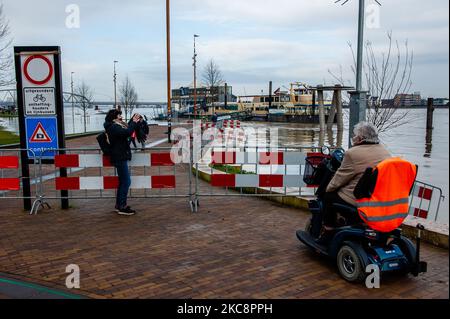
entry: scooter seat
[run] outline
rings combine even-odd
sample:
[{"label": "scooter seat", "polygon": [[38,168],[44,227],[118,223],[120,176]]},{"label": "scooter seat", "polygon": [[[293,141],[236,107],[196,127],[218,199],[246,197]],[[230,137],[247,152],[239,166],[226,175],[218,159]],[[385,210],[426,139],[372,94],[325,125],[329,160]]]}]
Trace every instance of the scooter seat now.
[{"label": "scooter seat", "polygon": [[333,206],[337,211],[345,214],[352,215],[358,215],[358,211],[356,207],[349,205],[334,203]]}]

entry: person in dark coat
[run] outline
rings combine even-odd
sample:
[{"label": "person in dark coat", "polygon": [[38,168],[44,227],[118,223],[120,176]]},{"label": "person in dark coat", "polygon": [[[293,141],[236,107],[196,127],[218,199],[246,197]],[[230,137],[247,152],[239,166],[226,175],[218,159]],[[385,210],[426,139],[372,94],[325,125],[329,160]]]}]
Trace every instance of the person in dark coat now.
[{"label": "person in dark coat", "polygon": [[118,214],[127,216],[134,215],[136,212],[129,206],[127,206],[127,197],[131,181],[128,165],[128,161],[132,159],[130,144],[130,139],[132,134],[138,126],[141,116],[137,113],[132,119],[128,126],[123,120],[121,111],[114,109],[109,111],[105,119],[104,127],[108,138],[111,149],[110,155],[112,163],[116,169],[119,180],[119,185],[116,198],[116,209]]},{"label": "person in dark coat", "polygon": [[[144,116],[140,116],[140,121],[135,131],[132,133],[131,140],[134,146],[134,148],[137,148],[136,140],[138,141],[137,142],[141,144],[141,149],[145,151],[145,144],[149,133],[149,129],[147,119],[145,115]],[[129,125],[131,124],[132,120],[133,119],[131,119],[128,124]],[[135,113],[132,118],[136,115]]]},{"label": "person in dark coat", "polygon": [[217,124],[218,118],[217,112],[216,114],[215,112],[211,118],[211,120],[213,124]]}]

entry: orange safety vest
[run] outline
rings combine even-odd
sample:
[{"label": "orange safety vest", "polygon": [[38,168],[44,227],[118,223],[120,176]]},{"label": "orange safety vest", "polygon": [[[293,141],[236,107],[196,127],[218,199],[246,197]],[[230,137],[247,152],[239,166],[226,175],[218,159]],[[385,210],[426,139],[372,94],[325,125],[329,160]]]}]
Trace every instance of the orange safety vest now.
[{"label": "orange safety vest", "polygon": [[377,171],[378,174],[374,190],[370,198],[365,198],[357,200],[357,204],[359,215],[368,226],[374,230],[382,232],[390,232],[402,225],[409,212],[409,196],[417,175],[417,167],[411,163],[400,158],[390,158],[378,164],[373,172]]}]

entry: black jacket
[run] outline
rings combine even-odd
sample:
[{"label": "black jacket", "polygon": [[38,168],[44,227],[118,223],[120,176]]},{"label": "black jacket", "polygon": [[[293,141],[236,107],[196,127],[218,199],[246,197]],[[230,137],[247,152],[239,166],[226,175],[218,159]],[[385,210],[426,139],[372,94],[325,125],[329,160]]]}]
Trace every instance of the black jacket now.
[{"label": "black jacket", "polygon": [[130,161],[132,157],[131,153],[130,142],[130,138],[133,132],[136,128],[136,124],[133,122],[129,125],[127,129],[124,128],[118,124],[113,122],[105,122],[104,125],[105,130],[108,135],[109,140],[111,147],[111,162],[114,164],[120,161]]},{"label": "black jacket", "polygon": [[[136,124],[136,128],[135,130],[136,134],[136,138],[139,143],[144,143],[147,139],[149,132],[148,122],[144,120],[142,120]],[[132,125],[130,124],[134,122],[131,119],[128,123],[128,125]]]}]

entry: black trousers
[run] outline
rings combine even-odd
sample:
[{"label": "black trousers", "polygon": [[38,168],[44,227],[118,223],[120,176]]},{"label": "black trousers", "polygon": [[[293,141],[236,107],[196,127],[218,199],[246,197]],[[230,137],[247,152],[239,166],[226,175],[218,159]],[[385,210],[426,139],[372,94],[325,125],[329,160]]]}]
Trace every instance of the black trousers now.
[{"label": "black trousers", "polygon": [[[353,206],[354,205],[350,204],[344,200],[339,196],[337,192],[330,192],[325,194],[323,198],[324,203],[324,207],[323,224],[327,226],[334,226],[336,223],[336,219],[337,211],[333,208],[333,204],[341,204],[349,206]],[[358,216],[346,216],[347,218],[351,218],[352,220]]]}]

